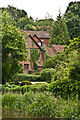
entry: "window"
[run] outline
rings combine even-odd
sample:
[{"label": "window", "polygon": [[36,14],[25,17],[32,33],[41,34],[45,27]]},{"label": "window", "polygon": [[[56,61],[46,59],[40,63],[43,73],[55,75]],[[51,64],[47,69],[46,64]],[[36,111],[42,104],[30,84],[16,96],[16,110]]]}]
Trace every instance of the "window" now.
[{"label": "window", "polygon": [[24,69],[29,69],[29,64],[24,64]]},{"label": "window", "polygon": [[41,46],[41,44],[42,43],[38,42],[38,45]]},{"label": "window", "polygon": [[46,44],[43,44],[43,47],[46,47]]},{"label": "window", "polygon": [[44,42],[43,38],[41,41]]}]

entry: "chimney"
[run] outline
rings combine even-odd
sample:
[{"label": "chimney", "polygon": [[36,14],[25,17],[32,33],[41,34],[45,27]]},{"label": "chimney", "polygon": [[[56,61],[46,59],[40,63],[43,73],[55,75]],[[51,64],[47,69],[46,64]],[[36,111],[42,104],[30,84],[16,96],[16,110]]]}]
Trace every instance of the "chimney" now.
[{"label": "chimney", "polygon": [[50,28],[52,28],[50,26],[46,26],[47,31],[50,32]]}]

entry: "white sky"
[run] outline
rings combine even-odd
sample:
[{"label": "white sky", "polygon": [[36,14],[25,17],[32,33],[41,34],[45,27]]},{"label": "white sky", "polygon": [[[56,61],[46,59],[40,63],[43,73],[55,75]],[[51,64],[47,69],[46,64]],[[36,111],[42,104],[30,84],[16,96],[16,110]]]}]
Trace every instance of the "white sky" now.
[{"label": "white sky", "polygon": [[9,5],[16,7],[19,9],[22,9],[26,11],[28,15],[28,16],[32,16],[35,20],[36,18],[40,19],[44,19],[47,14],[48,13],[49,13],[55,21],[56,17],[58,14],[59,9],[60,9],[62,14],[64,14],[66,9],[66,8],[70,2],[78,1],[80,0],[0,0],[0,7],[7,7]]}]

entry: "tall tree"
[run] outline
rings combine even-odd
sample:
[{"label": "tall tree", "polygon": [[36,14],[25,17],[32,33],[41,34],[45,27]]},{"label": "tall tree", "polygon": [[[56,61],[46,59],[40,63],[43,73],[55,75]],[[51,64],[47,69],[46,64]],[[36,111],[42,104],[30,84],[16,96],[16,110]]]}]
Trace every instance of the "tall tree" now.
[{"label": "tall tree", "polygon": [[71,39],[78,37],[80,34],[80,2],[70,2],[64,15],[64,19],[65,18],[68,29],[69,33]]},{"label": "tall tree", "polygon": [[59,44],[60,46],[60,44],[63,45],[70,43],[69,42],[69,35],[67,27],[65,20],[61,15],[61,13],[59,10],[59,15],[57,16],[57,20],[55,21],[54,22],[52,25],[50,33],[50,46],[53,44]]},{"label": "tall tree", "polygon": [[13,20],[11,16],[5,11],[4,11],[2,15],[2,22],[3,20],[2,29],[2,77],[3,83],[8,80],[12,79],[15,75],[16,73],[20,71],[21,65],[20,66],[19,61],[21,61],[25,60],[26,56],[26,50],[25,41],[24,37],[18,28],[15,28],[17,27],[13,25]]},{"label": "tall tree", "polygon": [[2,12],[5,10],[7,10],[8,13],[11,14],[11,15],[14,19],[16,22],[21,18],[27,16],[27,13],[23,10],[18,9],[15,7],[8,5],[8,7],[6,8],[2,8]]}]

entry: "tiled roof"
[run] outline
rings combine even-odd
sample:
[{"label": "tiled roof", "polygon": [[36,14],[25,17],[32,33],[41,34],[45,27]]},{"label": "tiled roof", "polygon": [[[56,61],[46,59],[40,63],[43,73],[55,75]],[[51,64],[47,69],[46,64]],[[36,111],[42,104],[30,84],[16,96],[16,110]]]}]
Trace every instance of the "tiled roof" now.
[{"label": "tiled roof", "polygon": [[64,49],[65,45],[56,45],[52,44],[51,48],[52,46],[56,51],[57,52],[59,53],[64,51]]},{"label": "tiled roof", "polygon": [[[23,30],[25,31],[22,30],[21,31],[26,33],[27,35],[30,34],[32,36],[37,35],[38,38],[50,38],[50,34],[49,31],[27,31]],[[27,37],[27,36],[26,35],[26,37]]]},{"label": "tiled roof", "polygon": [[46,50],[47,51],[49,56],[55,56],[56,55],[55,51],[52,50],[54,49],[47,47]]}]

